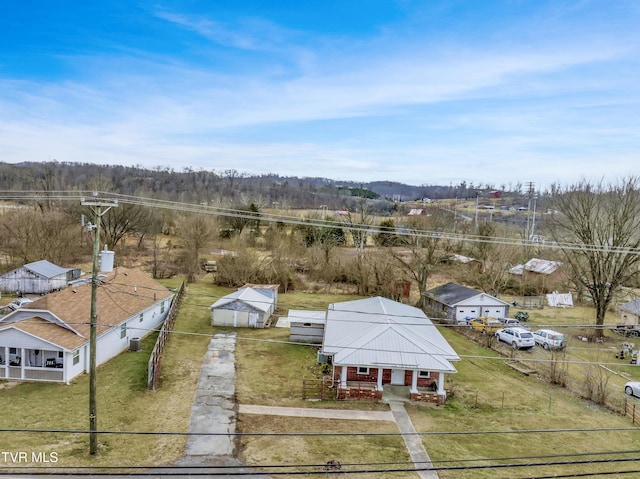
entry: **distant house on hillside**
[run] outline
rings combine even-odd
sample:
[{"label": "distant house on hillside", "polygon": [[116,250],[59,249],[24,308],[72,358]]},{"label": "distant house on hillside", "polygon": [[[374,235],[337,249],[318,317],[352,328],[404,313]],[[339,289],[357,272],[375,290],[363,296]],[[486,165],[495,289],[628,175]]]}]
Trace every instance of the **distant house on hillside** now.
[{"label": "distant house on hillside", "polygon": [[562,263],[555,261],[536,258],[532,258],[524,264],[520,264],[513,267],[509,270],[509,274],[520,277],[522,284],[527,289],[538,294],[544,294],[552,291],[561,289],[565,280],[562,269]]},{"label": "distant house on hillside", "polygon": [[459,321],[469,318],[484,317],[502,318],[508,316],[510,304],[491,295],[451,282],[444,285],[434,288],[423,293],[423,306],[425,310],[431,317]]},{"label": "distant house on hillside", "polygon": [[80,276],[80,269],[63,268],[45,260],[40,261],[29,263],[10,271],[0,275],[0,292],[10,293],[14,293],[18,292],[26,294],[46,294],[52,291],[58,290],[66,287],[69,282]]},{"label": "distant house on hillside", "polygon": [[[89,342],[92,286],[90,278],[60,291],[50,293],[0,319],[0,379],[37,381],[68,382],[89,369]],[[158,327],[165,319],[169,310],[173,293],[141,271],[119,267],[114,270],[101,272],[97,295],[97,307],[98,317],[96,354],[98,366],[130,347],[130,340],[142,338]]]},{"label": "distant house on hillside", "polygon": [[422,209],[414,209],[416,208],[409,210],[408,216],[426,216],[427,214],[426,210]]},{"label": "distant house on hillside", "polygon": [[255,285],[255,288],[247,285],[240,288],[235,292],[224,296],[209,307],[211,310],[211,322],[212,326],[225,326],[240,327],[263,328],[267,325],[268,320],[275,310],[277,302],[277,285]]}]

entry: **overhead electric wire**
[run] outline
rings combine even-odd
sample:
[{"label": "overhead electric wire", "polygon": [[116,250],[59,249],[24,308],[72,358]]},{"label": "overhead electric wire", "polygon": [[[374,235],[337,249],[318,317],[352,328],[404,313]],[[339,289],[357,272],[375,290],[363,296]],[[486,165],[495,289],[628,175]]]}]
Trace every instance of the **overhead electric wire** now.
[{"label": "overhead electric wire", "polygon": [[[98,434],[113,435],[125,435],[140,436],[150,435],[169,436],[202,436],[206,437],[217,436],[250,437],[352,437],[359,436],[368,437],[391,436],[448,436],[471,435],[502,435],[525,434],[553,434],[609,432],[616,432],[629,431],[640,432],[640,427],[600,427],[598,428],[571,428],[549,429],[530,429],[516,430],[512,429],[498,430],[448,431],[402,432],[284,432],[280,433],[268,432],[263,433],[253,432],[194,432],[172,431],[131,431],[99,430]],[[41,428],[37,429],[21,428],[0,428],[1,433],[38,433],[77,434],[89,434],[92,430],[78,429],[47,429]]]},{"label": "overhead electric wire", "polygon": [[[302,220],[297,216],[282,215],[260,212],[249,212],[243,210],[148,198],[109,192],[97,192],[99,197],[104,200],[116,200],[120,203],[194,213],[233,217],[270,222],[278,222],[287,224],[325,228],[339,228],[349,231],[369,232],[374,229],[376,233],[385,233],[401,236],[420,238],[435,238],[452,241],[489,243],[494,244],[528,246],[541,248],[562,249],[613,253],[620,254],[640,254],[640,248],[619,247],[606,245],[594,245],[566,242],[540,243],[531,240],[501,237],[490,237],[452,233],[441,231],[412,229],[407,231],[403,228],[399,228],[389,231],[382,229],[375,225],[371,225],[314,219]],[[67,201],[74,200],[79,201],[96,192],[59,191],[41,192],[43,196],[39,196],[38,192],[23,190],[14,191],[10,190],[0,190],[0,200],[56,200]]]}]

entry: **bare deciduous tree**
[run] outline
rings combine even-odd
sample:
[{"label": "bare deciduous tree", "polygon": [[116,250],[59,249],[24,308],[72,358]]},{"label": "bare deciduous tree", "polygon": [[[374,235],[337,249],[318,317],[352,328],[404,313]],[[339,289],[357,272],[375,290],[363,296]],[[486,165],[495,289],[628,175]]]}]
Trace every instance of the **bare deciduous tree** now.
[{"label": "bare deciduous tree", "polygon": [[200,250],[207,244],[211,237],[211,231],[210,218],[203,215],[190,215],[181,218],[178,228],[178,232],[182,249],[182,253],[181,257],[187,276],[187,282],[193,282],[200,268],[199,261]]},{"label": "bare deciduous tree", "polygon": [[557,186],[553,187],[551,200],[554,209],[559,212],[550,221],[550,232],[555,242],[576,244],[574,246],[563,248],[564,258],[571,271],[571,277],[577,282],[576,287],[585,289],[589,292],[595,308],[596,316],[596,336],[601,337],[606,312],[616,291],[636,274],[640,259],[638,252],[640,245],[640,181],[638,177],[628,177],[615,184],[592,184],[586,181],[563,188]]}]

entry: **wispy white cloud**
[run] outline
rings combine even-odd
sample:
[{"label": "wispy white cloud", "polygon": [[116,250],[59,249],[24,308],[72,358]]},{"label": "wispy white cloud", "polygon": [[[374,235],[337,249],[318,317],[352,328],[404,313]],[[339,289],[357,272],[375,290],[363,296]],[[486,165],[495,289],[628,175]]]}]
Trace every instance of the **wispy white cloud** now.
[{"label": "wispy white cloud", "polygon": [[[465,179],[471,170],[480,181],[506,182],[517,173],[533,180],[542,174],[569,175],[581,158],[601,162],[602,134],[619,149],[608,153],[608,165],[622,167],[630,158],[631,145],[621,145],[628,138],[637,138],[638,116],[620,105],[638,99],[635,77],[621,78],[609,66],[626,62],[634,67],[637,57],[636,45],[613,39],[592,44],[580,38],[553,38],[525,47],[520,42],[471,45],[463,42],[440,44],[414,34],[407,39],[402,31],[387,30],[369,42],[350,42],[349,38],[314,37],[287,29],[267,20],[243,19],[231,24],[209,17],[156,10],[156,17],[216,44],[261,57],[255,68],[243,57],[237,58],[246,68],[235,70],[152,52],[134,52],[130,56],[82,58],[86,77],[57,83],[9,80],[0,81],[0,155],[7,161],[39,160],[82,161],[199,167],[367,180],[390,179],[412,183],[436,182],[436,177]],[[380,131],[366,125],[382,117],[386,124]],[[599,107],[599,122],[591,121],[587,115]],[[336,121],[340,126],[320,132],[323,124]],[[596,73],[580,78],[585,69]],[[611,96],[613,85],[620,93]]]}]

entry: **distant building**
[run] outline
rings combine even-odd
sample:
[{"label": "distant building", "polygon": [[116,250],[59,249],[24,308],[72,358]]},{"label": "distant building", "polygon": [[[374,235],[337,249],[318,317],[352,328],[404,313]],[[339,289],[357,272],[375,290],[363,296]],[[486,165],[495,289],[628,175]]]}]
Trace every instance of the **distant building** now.
[{"label": "distant building", "polygon": [[425,310],[430,317],[434,318],[447,319],[453,321],[463,321],[468,318],[486,317],[501,318],[508,317],[510,304],[491,295],[451,282],[423,292],[423,305]]},{"label": "distant building", "polygon": [[69,282],[80,276],[80,269],[64,268],[56,265],[46,260],[29,263],[0,275],[0,292],[14,293],[18,292],[26,294],[46,294],[52,291],[58,290],[66,287]]},{"label": "distant building", "polygon": [[509,270],[510,275],[519,276],[523,286],[537,294],[545,294],[557,290],[562,290],[566,279],[563,272],[561,262],[536,258],[532,258],[524,264],[520,264],[513,267]]}]

